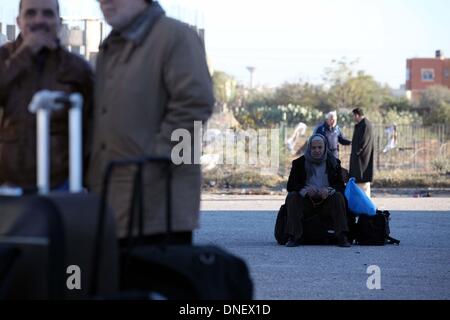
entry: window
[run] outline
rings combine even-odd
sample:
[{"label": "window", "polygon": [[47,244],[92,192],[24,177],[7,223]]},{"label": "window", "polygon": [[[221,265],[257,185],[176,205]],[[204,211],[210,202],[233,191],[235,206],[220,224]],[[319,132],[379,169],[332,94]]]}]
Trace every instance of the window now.
[{"label": "window", "polygon": [[422,77],[422,81],[433,81],[435,80],[435,76],[434,69],[422,69],[421,71]]},{"label": "window", "polygon": [[450,69],[445,69],[444,74],[445,79],[449,79],[450,77]]},{"label": "window", "polygon": [[406,81],[410,81],[411,79],[411,72],[410,68],[407,68],[406,75]]}]

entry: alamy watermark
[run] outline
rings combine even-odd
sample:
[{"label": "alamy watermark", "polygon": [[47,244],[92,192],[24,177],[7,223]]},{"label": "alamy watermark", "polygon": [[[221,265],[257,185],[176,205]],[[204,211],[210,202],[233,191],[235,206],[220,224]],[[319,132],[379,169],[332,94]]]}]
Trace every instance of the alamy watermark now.
[{"label": "alamy watermark", "polygon": [[76,265],[72,265],[67,267],[66,272],[69,276],[67,278],[66,285],[68,290],[80,290],[82,289],[81,284],[81,268]]},{"label": "alamy watermark", "polygon": [[[68,290],[82,290],[81,281],[81,268],[76,265],[72,265],[67,267],[66,272],[68,275],[66,282],[66,287],[67,285]],[[366,285],[369,290],[382,290],[381,281],[381,268],[376,265],[368,266],[366,273],[370,275],[366,281]]]},{"label": "alamy watermark", "polygon": [[367,268],[367,272],[366,273],[370,275],[368,279],[367,280],[366,285],[369,290],[380,290],[382,289],[381,284],[381,268],[376,265],[372,265]]},{"label": "alamy watermark", "polygon": [[224,165],[251,166],[262,169],[272,173],[277,173],[280,166],[280,129],[240,130],[227,129],[222,131],[215,129],[209,129],[204,132],[202,122],[194,121],[194,136],[186,129],[178,129],[173,132],[171,136],[171,141],[177,143],[172,150],[171,156],[173,163],[177,165],[184,164],[204,164],[204,161],[214,161],[215,166]]}]

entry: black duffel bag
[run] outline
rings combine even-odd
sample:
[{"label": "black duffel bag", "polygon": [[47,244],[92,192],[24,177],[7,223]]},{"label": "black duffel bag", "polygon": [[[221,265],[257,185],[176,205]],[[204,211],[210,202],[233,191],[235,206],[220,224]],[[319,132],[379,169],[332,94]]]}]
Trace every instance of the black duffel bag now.
[{"label": "black duffel bag", "polygon": [[[128,231],[127,245],[121,253],[121,293],[118,299],[130,297],[134,299],[148,299],[155,295],[170,300],[251,300],[253,296],[253,286],[246,263],[242,259],[231,254],[218,247],[213,246],[176,245],[170,243],[172,231],[171,192],[171,159],[157,158],[146,158],[136,160],[112,162],[109,166],[106,173],[103,188],[103,203],[106,208],[109,181],[115,167],[132,166],[138,167],[134,179],[133,193]],[[160,163],[167,164],[167,227],[166,242],[160,245],[149,245],[144,243],[143,226],[144,221],[143,204],[143,186],[142,179],[143,167],[148,163]],[[138,225],[138,237],[132,237],[135,226],[135,220]],[[103,222],[99,220],[99,236],[101,236]],[[94,284],[91,290],[95,295],[96,289]]]},{"label": "black duffel bag", "polygon": [[389,211],[382,211],[378,210],[375,216],[363,215],[359,216],[358,221],[356,227],[356,244],[360,245],[375,246],[383,246],[387,244],[392,244],[399,245],[400,241],[391,237],[390,234],[390,228],[389,224],[391,215]]},{"label": "black duffel bag", "polygon": [[287,209],[285,204],[283,205],[282,205],[277,215],[274,231],[274,236],[276,240],[279,245],[286,245],[289,239],[289,237],[286,233],[285,231],[287,222]]},{"label": "black duffel bag", "polygon": [[[322,220],[319,215],[314,215],[303,219],[302,223],[303,227],[303,233],[301,243],[307,245],[328,245],[335,244],[336,240],[334,234],[335,233],[328,233],[327,222]],[[286,232],[287,218],[287,208],[285,203],[280,209],[277,216],[274,231],[274,236],[276,240],[279,245],[286,245],[289,240],[289,237]]]}]

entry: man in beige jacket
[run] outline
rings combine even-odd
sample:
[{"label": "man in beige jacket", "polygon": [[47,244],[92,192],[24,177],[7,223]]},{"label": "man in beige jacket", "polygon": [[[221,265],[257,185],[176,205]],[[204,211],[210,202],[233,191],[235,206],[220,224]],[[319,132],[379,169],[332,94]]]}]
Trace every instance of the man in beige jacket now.
[{"label": "man in beige jacket", "polygon": [[[91,190],[99,194],[106,167],[110,161],[136,158],[144,156],[158,156],[171,157],[173,148],[180,141],[173,141],[172,134],[179,129],[189,132],[194,142],[194,121],[205,122],[212,113],[214,101],[211,77],[207,66],[204,47],[196,32],[184,23],[168,18],[157,2],[142,0],[99,0],[100,6],[107,22],[114,29],[102,45],[97,63],[97,84],[95,94],[94,137],[89,178]],[[192,243],[192,231],[198,227],[201,186],[201,169],[197,161],[189,161],[193,164],[172,165],[172,207],[173,243]],[[147,243],[156,243],[162,240],[166,231],[166,172],[163,165],[152,164],[144,172],[144,232]],[[130,209],[133,169],[115,170],[110,188],[109,203],[116,215],[120,239],[126,238]]]}]

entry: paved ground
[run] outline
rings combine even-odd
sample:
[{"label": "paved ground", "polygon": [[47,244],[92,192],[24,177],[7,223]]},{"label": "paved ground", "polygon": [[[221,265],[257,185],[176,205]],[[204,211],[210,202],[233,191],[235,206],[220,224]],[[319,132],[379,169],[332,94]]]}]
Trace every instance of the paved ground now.
[{"label": "paved ground", "polygon": [[[303,247],[290,249],[276,245],[273,236],[273,230],[277,210],[283,202],[283,197],[252,196],[238,197],[205,196],[202,205],[202,227],[195,237],[197,243],[219,245],[247,260],[255,286],[255,298],[264,300],[345,299],[450,299],[450,198],[421,198],[417,199],[401,198],[379,198],[374,200],[378,206],[391,210],[393,215],[391,225],[392,235],[402,241],[401,246],[369,247],[353,247],[349,249],[334,247]],[[371,264],[381,267],[381,290],[368,290],[366,284],[368,278],[367,269]]]}]

